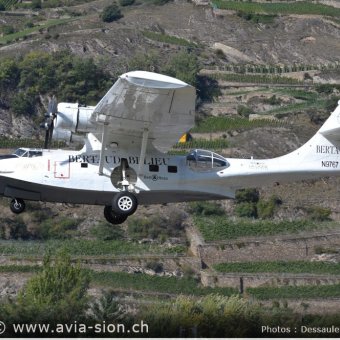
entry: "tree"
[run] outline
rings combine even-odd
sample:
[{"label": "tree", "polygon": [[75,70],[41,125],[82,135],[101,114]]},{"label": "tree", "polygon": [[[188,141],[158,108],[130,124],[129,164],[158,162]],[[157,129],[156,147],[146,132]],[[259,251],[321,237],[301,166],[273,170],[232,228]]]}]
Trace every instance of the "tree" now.
[{"label": "tree", "polygon": [[32,0],[31,7],[33,9],[40,9],[42,8],[42,4],[41,0]]},{"label": "tree", "polygon": [[13,26],[7,25],[5,26],[3,26],[2,29],[2,33],[5,35],[7,35],[15,33],[15,30]]},{"label": "tree", "polygon": [[170,76],[177,78],[195,87],[197,86],[197,78],[199,67],[196,55],[194,53],[183,51],[175,55],[169,62],[165,67],[163,71]]},{"label": "tree", "polygon": [[261,327],[258,326],[265,320],[261,320],[261,311],[258,305],[238,296],[227,297],[219,295],[209,295],[198,299],[185,296],[179,296],[173,303],[158,304],[142,309],[140,317],[143,320],[149,325],[150,332],[148,335],[151,337],[155,336],[160,337],[164,336],[171,337],[235,337],[260,336]]},{"label": "tree", "polygon": [[159,55],[156,51],[150,50],[147,54],[141,53],[137,53],[134,57],[129,60],[128,65],[128,71],[138,70],[145,71],[149,71],[160,72],[159,61],[160,57]]},{"label": "tree", "polygon": [[119,4],[122,6],[128,6],[132,5],[135,1],[136,0],[119,0]]},{"label": "tree", "polygon": [[32,98],[28,96],[24,93],[20,92],[14,96],[11,101],[10,105],[13,112],[19,115],[32,115],[34,112],[34,104]]},{"label": "tree", "polygon": [[18,84],[19,80],[20,73],[17,65],[15,61],[10,59],[5,59],[1,61],[0,66],[0,96],[6,91],[15,89]]},{"label": "tree", "polygon": [[42,271],[30,280],[19,294],[16,301],[9,302],[1,305],[0,314],[5,321],[14,322],[34,322],[65,323],[75,320],[79,321],[85,318],[88,300],[87,295],[87,291],[89,284],[89,279],[86,273],[77,265],[72,265],[70,256],[64,252],[59,252],[53,262],[50,255],[45,256]]},{"label": "tree", "polygon": [[123,16],[117,4],[115,3],[113,3],[113,4],[106,7],[104,9],[100,16],[103,22],[112,22],[119,19]]}]

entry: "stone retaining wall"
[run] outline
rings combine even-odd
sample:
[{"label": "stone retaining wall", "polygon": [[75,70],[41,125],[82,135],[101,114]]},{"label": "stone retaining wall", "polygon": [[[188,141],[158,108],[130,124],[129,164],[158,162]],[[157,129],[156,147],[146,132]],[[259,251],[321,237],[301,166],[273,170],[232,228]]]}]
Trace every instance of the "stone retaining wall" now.
[{"label": "stone retaining wall", "polygon": [[237,262],[291,260],[311,260],[315,255],[318,247],[339,247],[340,243],[340,233],[333,233],[329,234],[321,234],[304,237],[284,237],[276,238],[270,237],[261,239],[245,240],[240,239],[232,242],[207,243],[199,246],[198,252],[202,261],[208,265],[226,262]]},{"label": "stone retaining wall", "polygon": [[239,288],[241,279],[243,280],[243,285],[244,289],[251,287],[272,286],[282,287],[283,286],[294,286],[317,285],[329,285],[340,284],[340,275],[325,275],[303,274],[291,274],[269,273],[258,273],[254,274],[240,273],[225,273],[225,274],[202,271],[201,274],[201,282],[204,286],[217,287],[228,287]]}]

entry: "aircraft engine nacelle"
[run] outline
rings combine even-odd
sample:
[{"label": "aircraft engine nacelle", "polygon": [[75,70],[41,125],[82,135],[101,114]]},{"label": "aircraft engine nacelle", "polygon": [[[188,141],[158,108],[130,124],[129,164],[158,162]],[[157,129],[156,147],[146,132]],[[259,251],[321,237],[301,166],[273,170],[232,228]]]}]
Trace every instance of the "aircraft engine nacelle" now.
[{"label": "aircraft engine nacelle", "polygon": [[73,141],[76,133],[83,133],[96,132],[98,128],[95,124],[94,126],[90,120],[94,107],[92,106],[85,107],[81,106],[77,103],[59,103],[57,109],[57,113],[56,117],[54,121],[54,127],[52,139],[56,140],[60,140],[68,142]]}]

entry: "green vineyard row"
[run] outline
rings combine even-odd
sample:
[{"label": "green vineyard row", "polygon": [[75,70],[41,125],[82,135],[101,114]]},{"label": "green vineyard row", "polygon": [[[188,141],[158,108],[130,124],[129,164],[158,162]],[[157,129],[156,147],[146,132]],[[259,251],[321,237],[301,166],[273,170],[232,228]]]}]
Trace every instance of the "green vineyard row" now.
[{"label": "green vineyard row", "polygon": [[288,15],[292,14],[305,15],[319,15],[335,17],[340,17],[340,8],[336,8],[329,6],[317,3],[312,3],[309,1],[303,1],[291,3],[266,3],[244,2],[240,2],[221,0],[213,0],[212,3],[215,8],[229,10],[240,11],[249,13],[264,14],[269,14],[274,15],[283,14]]}]

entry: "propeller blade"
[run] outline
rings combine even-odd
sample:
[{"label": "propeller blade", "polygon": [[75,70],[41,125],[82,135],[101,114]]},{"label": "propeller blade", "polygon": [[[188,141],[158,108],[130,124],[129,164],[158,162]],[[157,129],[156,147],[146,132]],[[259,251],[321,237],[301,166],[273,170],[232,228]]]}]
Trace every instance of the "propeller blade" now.
[{"label": "propeller blade", "polygon": [[45,134],[44,149],[48,149],[49,143],[49,131],[47,128]]},{"label": "propeller blade", "polygon": [[48,112],[45,113],[45,119],[44,123],[41,124],[40,127],[45,129],[46,130],[45,135],[44,148],[46,149],[50,148],[51,143],[53,134],[54,126],[54,119],[56,119],[57,115],[57,101],[54,95],[50,101],[49,100],[48,107]]},{"label": "propeller blade", "polygon": [[49,149],[51,144],[53,134],[54,126],[54,119],[52,119],[49,130],[48,129],[49,135],[49,139],[48,143]]}]

